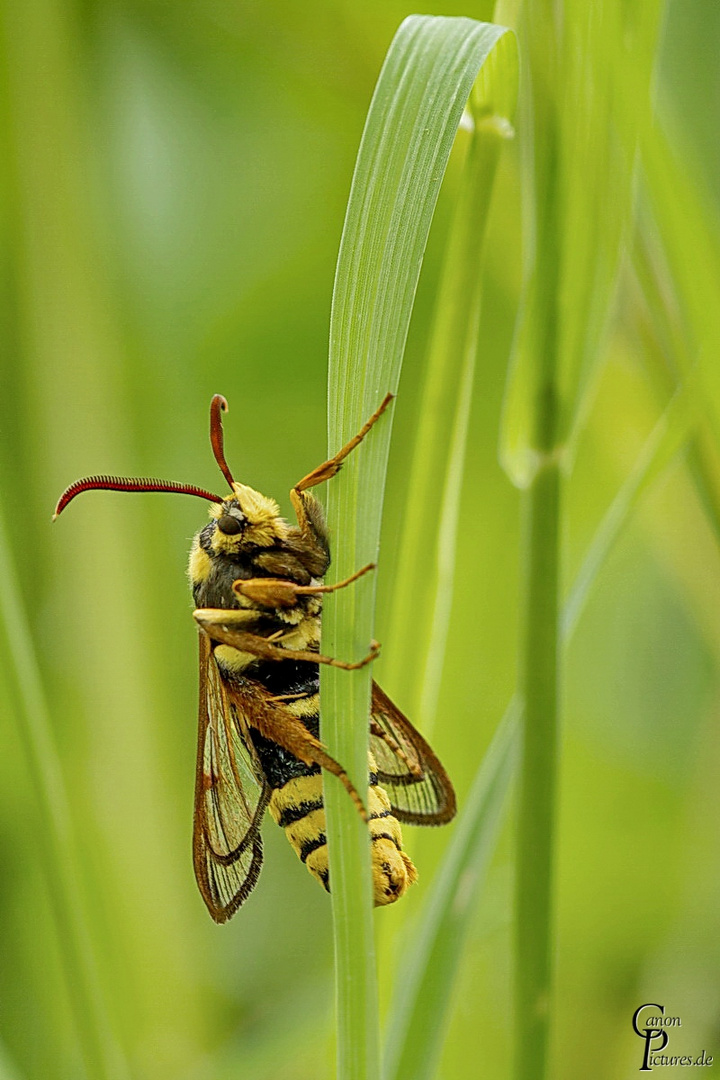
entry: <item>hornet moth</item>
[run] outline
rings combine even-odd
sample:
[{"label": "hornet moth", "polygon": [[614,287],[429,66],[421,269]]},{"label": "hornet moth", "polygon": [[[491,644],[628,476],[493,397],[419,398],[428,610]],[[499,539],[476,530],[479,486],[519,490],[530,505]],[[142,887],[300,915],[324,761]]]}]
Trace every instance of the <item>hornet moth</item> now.
[{"label": "hornet moth", "polygon": [[349,453],[363,440],[392,400],[389,393],[361,430],[337,454],[301,479],[289,493],[298,524],[294,525],[281,518],[276,501],[235,480],[225,460],[221,414],[228,406],[222,395],[214,395],[210,409],[210,440],[215,458],[231,490],[224,498],[194,486],[152,479],[93,476],[76,481],[62,494],[55,512],[56,518],[76,496],[88,490],[165,491],[194,495],[208,500],[210,520],[193,539],[188,571],[195,605],[194,618],[199,628],[199,714],[193,837],[194,868],[199,889],[213,919],[222,924],[236,912],[255,886],[262,864],[261,822],[267,808],[310,873],[330,891],[321,770],[337,775],[368,826],[372,842],[372,874],[375,905],[396,901],[418,877],[415,867],[403,848],[400,822],[439,826],[454,817],[456,806],[452,783],[431,748],[375,682],[372,688],[367,796],[357,793],[343,767],[329,755],[319,737],[319,664],[328,664],[347,669],[362,667],[378,654],[375,642],[367,656],[354,664],[319,654],[322,594],[348,586],[375,567],[371,564],[333,586],[321,584],[330,564],[329,541],[322,508],[310,489],[336,475]]}]

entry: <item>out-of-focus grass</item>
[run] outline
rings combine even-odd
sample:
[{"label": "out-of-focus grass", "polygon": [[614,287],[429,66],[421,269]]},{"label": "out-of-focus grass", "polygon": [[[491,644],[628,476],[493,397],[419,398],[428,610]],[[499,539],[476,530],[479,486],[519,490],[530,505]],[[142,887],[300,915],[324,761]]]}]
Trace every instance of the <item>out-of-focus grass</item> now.
[{"label": "out-of-focus grass", "polygon": [[[509,477],[523,490],[522,577],[518,687],[523,713],[520,762],[515,901],[514,1000],[516,1080],[541,1080],[550,1075],[549,1050],[554,1013],[555,883],[558,781],[562,760],[561,722],[564,687],[560,610],[564,566],[565,476],[571,472],[573,444],[583,435],[590,393],[605,351],[605,334],[617,285],[624,237],[633,224],[634,167],[642,132],[650,124],[654,64],[661,13],[661,3],[648,3],[635,12],[612,0],[596,10],[570,0],[559,5],[539,0],[524,6],[522,23],[526,45],[526,103],[520,133],[524,155],[525,275],[504,412],[501,452]],[[598,571],[598,560],[588,556],[583,564],[586,590]],[[608,548],[601,537],[590,554]]]},{"label": "out-of-focus grass", "polygon": [[[11,5],[2,8],[2,99],[3,361],[0,370],[0,481],[11,542],[49,699],[80,852],[80,888],[93,914],[88,925],[109,1010],[135,1077],[207,1080],[235,1076],[240,1058],[250,1079],[332,1076],[329,905],[276,830],[267,829],[266,865],[256,893],[227,929],[210,925],[194,887],[189,845],[194,744],[195,646],[183,576],[188,539],[201,522],[191,501],[96,494],[50,529],[49,517],[59,490],[79,474],[107,470],[216,483],[205,423],[208,397],[219,390],[229,398],[228,457],[239,476],[277,496],[324,456],[325,362],[332,272],[356,149],[375,77],[393,32],[407,11],[398,5],[290,4],[221,10],[215,5]],[[637,1069],[638,1043],[628,1021],[642,1000],[660,1000],[683,1019],[688,1048],[717,1048],[714,1021],[718,998],[717,695],[719,577],[716,540],[683,457],[650,488],[599,574],[568,652],[557,846],[557,955],[554,1077],[572,1080],[588,1068],[601,1080]],[[518,499],[497,465],[498,420],[519,289],[521,160],[511,156],[501,167],[483,273],[482,380],[473,402],[458,540],[457,580],[434,744],[456,783],[461,803],[516,681]],[[692,215],[654,189],[652,228],[666,257],[652,264],[667,305],[688,326],[689,360],[713,363],[712,310],[686,297],[712,279],[717,194],[717,65],[711,46],[718,17],[712,0],[672,1],[660,56],[657,115],[666,145],[693,193]],[[77,1051],[32,821],[33,794],[11,724],[0,726],[0,836],[2,949],[0,1035],[10,1061],[24,1079],[76,1076]],[[576,464],[565,490],[565,588],[573,581],[594,535],[673,394],[673,367],[664,392],[646,362],[657,328],[624,263],[614,277],[616,303],[576,443]],[[446,1078],[466,1077],[482,1057],[488,1076],[506,1077],[509,1057],[509,853],[503,846],[469,932],[441,1067]],[[393,557],[415,419],[414,376],[400,390],[379,575],[381,683],[407,709],[406,692],[390,678]],[[421,882],[382,921],[381,996],[402,972],[425,897],[448,836],[407,829],[407,846],[420,866]],[[431,239],[406,361],[408,373],[422,363],[442,237]],[[433,10],[490,20],[491,5],[452,3]],[[702,222],[702,246],[683,223]],[[612,104],[619,120],[630,97]]]},{"label": "out-of-focus grass", "polygon": [[0,519],[0,575],[5,583],[0,605],[0,637],[4,662],[5,690],[17,723],[16,732],[32,787],[35,811],[32,830],[36,839],[38,861],[42,864],[44,889],[52,907],[58,951],[72,1015],[72,1029],[77,1041],[85,1075],[99,1078],[122,1077],[127,1074],[110,1032],[94,958],[88,941],[86,913],[76,886],[77,873],[75,841],[69,815],[67,795],[52,734],[48,707],[25,613],[18,594],[15,569],[9,548],[4,522]]}]

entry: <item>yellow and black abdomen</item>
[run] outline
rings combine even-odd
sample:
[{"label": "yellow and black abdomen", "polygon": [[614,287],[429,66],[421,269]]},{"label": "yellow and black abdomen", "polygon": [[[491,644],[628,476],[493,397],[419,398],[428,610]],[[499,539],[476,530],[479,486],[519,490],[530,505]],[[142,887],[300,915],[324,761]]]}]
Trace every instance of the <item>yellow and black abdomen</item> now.
[{"label": "yellow and black abdomen", "polygon": [[[310,873],[330,892],[325,812],[322,795],[323,780],[321,770],[297,763],[306,771],[304,775],[294,775],[280,786],[273,789],[269,804],[269,810],[274,819],[284,830],[289,841]],[[402,837],[400,825],[392,813],[387,793],[379,786],[371,773],[367,804],[368,812],[368,825],[372,840],[371,852],[374,900],[376,906],[390,904],[400,898],[417,879],[417,872],[410,858],[402,849]]]},{"label": "yellow and black abdomen", "polygon": [[[282,747],[264,738],[254,731],[252,737],[266,778],[272,790],[269,806],[270,813],[286,835],[301,861],[326,890],[330,889],[322,772],[319,766],[305,764]],[[371,852],[375,906],[389,904],[400,898],[417,878],[417,872],[411,860],[403,850],[400,824],[393,815],[387,794],[377,781],[374,761],[369,758],[368,825],[372,840]],[[317,665],[291,662],[275,665],[271,675],[273,693],[279,693],[277,682],[281,678],[285,685],[282,693],[300,695],[286,701],[285,707],[301,720],[310,733],[317,737],[319,728]]]}]

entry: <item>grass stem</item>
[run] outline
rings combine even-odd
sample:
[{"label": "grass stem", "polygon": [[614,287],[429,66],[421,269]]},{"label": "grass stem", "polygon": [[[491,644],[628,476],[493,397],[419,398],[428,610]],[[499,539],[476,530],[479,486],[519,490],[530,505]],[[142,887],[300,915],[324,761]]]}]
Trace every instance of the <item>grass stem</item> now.
[{"label": "grass stem", "polygon": [[549,1032],[552,936],[552,884],[558,739],[558,607],[560,479],[559,463],[551,457],[537,472],[525,496],[526,605],[522,681],[525,716],[522,730],[517,853],[516,914],[516,1021],[517,1027],[516,1080],[538,1080],[545,1075]]}]

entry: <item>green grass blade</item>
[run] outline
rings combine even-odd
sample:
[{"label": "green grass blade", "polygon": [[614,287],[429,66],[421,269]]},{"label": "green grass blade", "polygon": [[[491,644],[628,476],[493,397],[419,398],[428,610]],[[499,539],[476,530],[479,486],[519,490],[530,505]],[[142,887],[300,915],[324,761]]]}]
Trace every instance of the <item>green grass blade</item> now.
[{"label": "green grass blade", "polygon": [[113,1080],[128,1075],[109,1029],[76,881],[74,846],[69,809],[40,674],[24,609],[16,584],[17,580],[4,523],[0,518],[0,576],[4,583],[0,598],[0,632],[4,639],[2,652],[7,668],[7,682],[14,695],[18,735],[25,752],[28,770],[34,790],[38,815],[38,849],[47,882],[49,898],[57,930],[57,943],[64,967],[69,998],[87,1074],[90,1080]]},{"label": "green grass blade", "polygon": [[[472,916],[500,830],[515,765],[520,705],[513,700],[500,724],[469,792],[441,867],[436,876],[424,910],[421,927],[413,938],[413,946],[391,1014],[385,1061],[385,1080],[431,1080],[441,1051],[452,987],[460,960],[468,924]],[[477,1062],[475,1076],[483,1077],[482,1062]]]},{"label": "green grass blade", "polygon": [[[518,72],[515,39],[508,35],[500,40],[474,88],[467,117],[467,131],[461,129],[460,138],[467,142],[458,194],[437,299],[410,474],[408,478],[397,567],[394,575],[389,638],[393,650],[384,664],[385,677],[419,727],[427,732],[434,721],[453,596],[455,556],[461,492],[474,382],[481,303],[481,265],[492,194],[502,143],[514,134],[511,123],[516,105]],[[440,490],[439,501],[428,499],[427,492]],[[429,562],[427,553],[434,540],[435,558]],[[413,635],[406,634],[409,625],[414,625]]]},{"label": "green grass blade", "polygon": [[644,188],[660,233],[672,277],[676,297],[689,338],[688,352],[691,358],[696,359],[708,418],[716,445],[720,447],[720,370],[717,360],[720,343],[720,309],[717,300],[720,283],[720,222],[715,209],[658,124],[644,132],[642,155]]},{"label": "green grass blade", "polygon": [[546,1074],[549,1032],[552,937],[552,887],[558,715],[558,607],[560,492],[558,448],[563,419],[560,299],[562,244],[562,191],[559,174],[562,139],[559,12],[546,2],[524,8],[532,86],[530,114],[534,126],[528,198],[534,237],[506,401],[504,463],[513,481],[525,487],[522,550],[523,585],[519,693],[523,714],[520,766],[515,916],[515,1075],[518,1080],[542,1080]]},{"label": "green grass blade", "polygon": [[[396,390],[420,268],[438,192],[462,113],[483,63],[507,31],[471,20],[412,16],[402,24],[390,48],[373,97],[355,169],[337,267],[331,321],[329,377],[329,445],[332,452],[354,435],[388,392]],[[377,1076],[379,1069],[377,1005],[371,911],[368,834],[340,786],[329,779],[325,785],[335,933],[339,1075],[344,1079]],[[328,490],[328,519],[332,535],[339,538],[334,561],[334,579],[343,578],[365,563],[376,560],[391,426],[387,414]],[[340,760],[361,792],[366,788],[370,670],[350,674],[329,669],[322,672],[322,734],[332,754]],[[366,653],[373,628],[374,582],[368,578],[328,599],[323,620],[323,652],[352,658]]]},{"label": "green grass blade", "polygon": [[[559,7],[541,1],[525,6],[525,22],[528,99],[532,92],[532,108],[525,109],[529,129],[521,128],[521,145],[526,156],[524,175],[528,190],[527,259],[525,293],[519,318],[501,433],[501,461],[514,483],[525,488],[537,464],[535,438],[537,396],[541,392],[548,362],[556,368],[554,413],[559,447],[572,450],[583,414],[578,408],[602,358],[602,345],[617,286],[619,262],[631,217],[634,192],[633,180],[639,132],[649,124],[656,43],[664,4],[655,0],[631,9],[616,1],[591,6],[583,0],[567,0]],[[559,317],[547,318],[551,309]]]},{"label": "green grass blade", "polygon": [[[460,813],[453,839],[438,870],[416,934],[411,966],[406,971],[391,1012],[386,1061],[386,1080],[408,1080],[433,1075],[431,1067],[425,1071],[425,1061],[435,1062],[441,1046],[444,1017],[456,971],[462,957],[462,944],[485,881],[485,872],[498,834],[504,794],[510,783],[515,762],[520,708],[517,698],[509,706],[479,770],[467,800]],[[685,390],[679,391],[661,417],[638,458],[633,471],[610,506],[589,547],[580,570],[563,609],[561,624],[564,645],[571,639],[592,586],[617,539],[639,505],[641,499],[688,438],[695,413],[691,407],[691,395]]]},{"label": "green grass blade", "polygon": [[655,41],[662,5],[642,4],[637,12],[614,0],[599,6],[568,0],[561,5],[541,0],[524,7],[523,27],[527,43],[527,99],[525,139],[528,221],[525,284],[504,411],[500,456],[511,480],[524,490],[523,607],[519,688],[524,714],[519,800],[515,962],[516,1080],[542,1080],[547,1076],[552,997],[553,915],[552,887],[555,837],[555,794],[559,752],[559,618],[560,544],[562,513],[560,463],[582,411],[577,408],[602,356],[603,332],[615,287],[621,244],[632,206],[634,161],[639,129],[649,116]]},{"label": "green grass blade", "polygon": [[720,285],[720,223],[695,180],[660,129],[646,133],[643,149],[645,167],[640,220],[634,252],[634,265],[659,346],[650,352],[652,374],[664,389],[670,376],[683,383],[691,371],[698,428],[688,447],[688,465],[708,520],[716,536],[720,539],[720,404],[715,359],[720,333],[716,307],[709,299]]},{"label": "green grass blade", "polygon": [[563,635],[566,639],[572,634],[600,569],[632,513],[648,489],[688,439],[696,416],[691,392],[683,388],[678,391],[658,421],[638,456],[633,468],[606,513],[592,540],[563,608],[561,625]]}]

